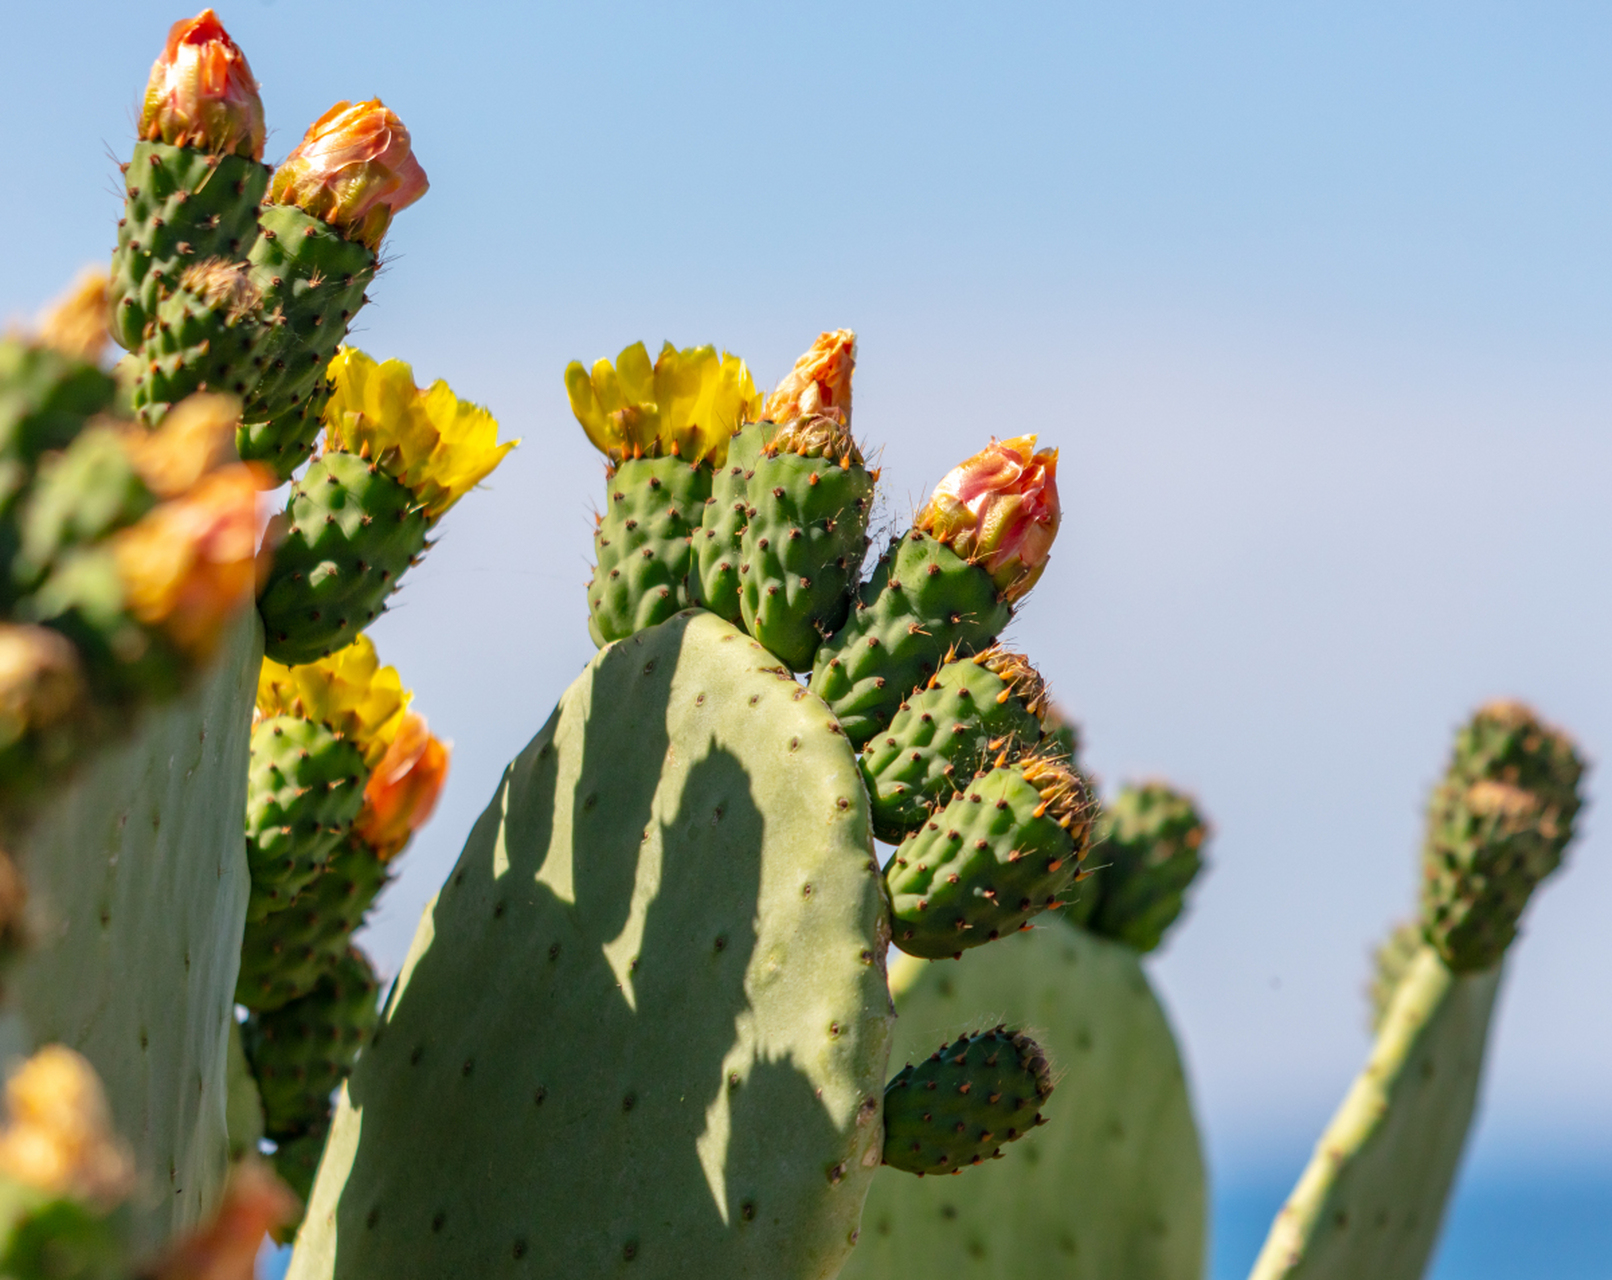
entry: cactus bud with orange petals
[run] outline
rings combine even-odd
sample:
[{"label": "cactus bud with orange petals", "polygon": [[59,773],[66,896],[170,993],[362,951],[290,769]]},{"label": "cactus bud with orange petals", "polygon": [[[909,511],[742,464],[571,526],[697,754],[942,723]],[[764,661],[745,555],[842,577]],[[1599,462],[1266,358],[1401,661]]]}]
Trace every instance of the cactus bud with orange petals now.
[{"label": "cactus bud with orange petals", "polygon": [[354,823],[353,832],[385,862],[398,854],[431,816],[446,780],[450,757],[450,747],[430,733],[426,719],[414,712],[407,712],[387,752],[372,773],[365,790],[363,808]]},{"label": "cactus bud with orange petals", "polygon": [[376,99],[361,103],[338,102],[310,126],[302,140],[274,174],[269,197],[274,203],[293,205],[341,230],[347,238],[377,249],[394,215],[424,195],[430,183],[412,151],[409,132],[395,113]]},{"label": "cactus bud with orange petals", "polygon": [[256,82],[245,57],[209,7],[193,18],[172,25],[163,52],[153,65],[143,105],[139,132],[142,139],[220,154],[235,154],[261,160],[266,133],[263,107]]}]

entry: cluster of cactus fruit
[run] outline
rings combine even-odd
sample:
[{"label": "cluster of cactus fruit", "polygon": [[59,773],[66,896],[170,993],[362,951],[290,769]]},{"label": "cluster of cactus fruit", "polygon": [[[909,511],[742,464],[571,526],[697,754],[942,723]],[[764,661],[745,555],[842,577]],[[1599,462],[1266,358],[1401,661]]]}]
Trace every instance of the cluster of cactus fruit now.
[{"label": "cluster of cactus fruit", "polygon": [[[999,639],[1047,565],[1060,520],[1056,455],[1030,436],[992,441],[944,476],[911,524],[865,567],[878,476],[851,431],[855,336],[825,332],[768,395],[731,353],[639,345],[564,375],[572,410],[607,462],[587,607],[597,655],[499,782],[387,995],[354,936],[443,786],[449,756],[365,634],[446,512],[512,449],[488,412],[343,344],[391,218],[427,187],[401,122],[378,102],[336,104],[271,174],[262,104],[245,58],[210,11],[175,25],[150,77],[110,277],[86,283],[29,336],[0,344],[0,941],[5,949],[3,1039],[17,1056],[0,1133],[0,1277],[247,1277],[264,1232],[295,1239],[295,1280],[402,1275],[916,1276],[946,1265],[980,1275],[1201,1277],[1206,1199],[1202,1154],[1178,1049],[1140,963],[1178,921],[1210,829],[1194,800],[1164,782],[1124,788],[1102,803],[1037,669]],[[1571,743],[1520,705],[1496,703],[1464,728],[1430,814],[1421,915],[1384,949],[1374,1053],[1274,1228],[1254,1274],[1419,1276],[1429,1254],[1472,1111],[1499,969],[1533,888],[1559,865],[1579,806],[1582,766]],[[290,481],[288,502],[259,538],[258,494]],[[99,361],[107,333],[128,351],[110,374]]]}]

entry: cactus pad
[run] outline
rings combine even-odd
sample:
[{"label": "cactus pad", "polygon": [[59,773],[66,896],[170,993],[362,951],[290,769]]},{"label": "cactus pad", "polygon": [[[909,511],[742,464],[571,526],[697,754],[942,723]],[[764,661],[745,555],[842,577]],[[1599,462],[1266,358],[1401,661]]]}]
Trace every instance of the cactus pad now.
[{"label": "cactus pad", "polygon": [[355,1275],[832,1277],[852,1248],[865,1191],[879,1163],[889,1004],[882,971],[884,913],[856,758],[824,709],[751,639],[706,611],[691,611],[604,650],[569,690],[546,726],[510,766],[448,880],[426,913],[379,1030],[346,1086],[292,1264],[291,1280]]},{"label": "cactus pad", "polygon": [[591,636],[600,647],[664,621],[690,604],[688,579],[693,568],[692,538],[711,490],[711,470],[709,465],[688,463],[674,456],[622,461],[607,481],[608,502],[595,537],[596,569],[588,590]]},{"label": "cactus pad", "polygon": [[901,539],[880,561],[844,627],[822,644],[815,661],[810,687],[830,705],[854,746],[860,746],[886,727],[909,694],[936,672],[951,650],[966,656],[988,646],[1011,618],[1012,610],[987,572],[961,558],[945,544],[914,529]]},{"label": "cactus pad", "polygon": [[743,533],[748,523],[748,480],[764,440],[765,426],[757,422],[744,425],[729,441],[725,462],[714,471],[710,496],[706,501],[701,527],[694,533],[694,567],[689,578],[690,600],[732,623],[739,624],[741,617],[740,589]]},{"label": "cactus pad", "polygon": [[1131,948],[1078,931],[1058,917],[1046,917],[1034,929],[971,953],[960,963],[896,959],[891,974],[898,1012],[894,1061],[926,1053],[943,1037],[989,1016],[1032,1027],[1055,1067],[1058,1088],[1042,1110],[1048,1123],[1004,1150],[1001,1159],[956,1178],[914,1178],[890,1168],[877,1175],[864,1210],[861,1239],[840,1280],[928,1280],[939,1273],[969,1280],[1032,1276],[1042,1280],[1200,1280],[1204,1273],[1206,1202],[1204,1167],[1182,1065],[1168,1023]]},{"label": "cactus pad", "polygon": [[894,943],[909,954],[933,958],[952,956],[1015,931],[1037,914],[1059,905],[1061,896],[1074,884],[1089,842],[1094,806],[1080,776],[1040,759],[999,767],[974,780],[899,847],[885,870],[891,900]]},{"label": "cactus pad", "polygon": [[1039,1110],[1054,1089],[1049,1068],[1043,1050],[1027,1035],[998,1028],[961,1036],[916,1065],[908,1064],[888,1083],[885,1093],[885,1142],[882,1163],[912,1174],[952,1173],[1001,1155],[1001,1148],[1046,1122]]},{"label": "cactus pad", "polygon": [[1080,913],[1076,921],[1097,934],[1122,941],[1144,953],[1156,948],[1184,908],[1186,891],[1204,866],[1202,852],[1210,827],[1190,797],[1163,782],[1124,787],[1112,803],[1104,805],[1092,861],[1100,865],[1081,895],[1093,903],[1070,908]]}]

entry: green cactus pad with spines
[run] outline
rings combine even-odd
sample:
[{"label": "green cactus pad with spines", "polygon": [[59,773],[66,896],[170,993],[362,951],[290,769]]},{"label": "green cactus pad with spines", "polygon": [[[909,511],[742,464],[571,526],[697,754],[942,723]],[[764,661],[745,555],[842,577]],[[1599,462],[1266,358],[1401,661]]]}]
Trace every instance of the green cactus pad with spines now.
[{"label": "green cactus pad with spines", "polygon": [[247,924],[242,943],[236,1001],[254,1012],[272,1011],[309,992],[343,959],[350,940],[389,878],[387,867],[368,847],[351,839],[337,848],[323,869],[289,906]]},{"label": "green cactus pad with spines", "polygon": [[705,499],[711,493],[712,473],[709,465],[685,463],[676,457],[630,459],[620,464],[607,482],[607,505],[595,536],[596,568],[588,589],[590,635],[600,647],[667,620],[690,604],[689,580],[693,566],[692,537],[705,511]]},{"label": "green cactus pad with spines", "polygon": [[112,262],[109,296],[111,336],[131,353],[141,346],[147,324],[155,319],[160,300],[177,286],[183,269],[211,258],[244,259],[258,237],[258,206],[267,188],[270,170],[255,160],[151,141],[138,142],[125,173],[126,201]]},{"label": "green cactus pad with spines", "polygon": [[1098,864],[1081,897],[1096,894],[1091,910],[1080,909],[1079,922],[1094,933],[1123,941],[1144,954],[1157,948],[1184,908],[1186,891],[1204,866],[1203,849],[1210,828],[1191,797],[1160,781],[1124,787],[1113,801],[1104,805],[1091,862]]},{"label": "green cactus pad with spines", "polygon": [[736,625],[741,622],[740,571],[743,532],[748,522],[748,477],[761,451],[767,428],[763,423],[748,423],[730,439],[725,464],[715,470],[700,528],[694,532],[694,566],[689,578],[690,601]]},{"label": "green cactus pad with spines", "polygon": [[262,371],[245,402],[244,424],[236,437],[242,460],[261,462],[273,468],[282,482],[309,456],[329,394],[326,379],[329,362],[347,334],[351,320],[366,301],[365,290],[375,275],[378,259],[373,250],[293,206],[269,204],[260,211],[261,232],[249,254],[251,278],[262,293],[262,312],[273,333],[262,352]]},{"label": "green cactus pad with spines", "polygon": [[892,1168],[877,1175],[863,1212],[861,1239],[839,1280],[927,1280],[941,1274],[964,1280],[998,1280],[1030,1276],[1043,1280],[1201,1280],[1205,1270],[1207,1200],[1204,1164],[1183,1067],[1170,1027],[1132,948],[1081,932],[1053,915],[1032,929],[972,953],[959,964],[897,957],[890,969],[898,1016],[892,1062],[925,1056],[943,1039],[988,1018],[1031,1027],[1056,1069],[1057,1089],[1042,1108],[1047,1124],[1002,1151],[1002,1158],[961,1176],[919,1179]]},{"label": "green cactus pad with spines", "polygon": [[947,800],[981,769],[1005,752],[1008,763],[1038,743],[1042,725],[1031,704],[1039,705],[1040,681],[1016,691],[1014,684],[978,660],[982,655],[945,663],[924,688],[908,696],[886,731],[868,742],[861,757],[876,836],[896,844],[929,819],[931,809]]},{"label": "green cactus pad with spines", "polygon": [[249,883],[242,832],[250,728],[261,652],[261,632],[249,608],[234,624],[204,682],[171,705],[145,713],[130,737],[105,748],[41,809],[31,827],[6,841],[27,882],[36,928],[32,946],[14,961],[5,981],[8,998],[35,1043],[60,1042],[86,1055],[105,1087],[117,1133],[132,1145],[140,1182],[128,1209],[134,1245],[145,1254],[209,1215],[222,1193],[227,1164],[227,1044]]},{"label": "green cactus pad with spines", "polygon": [[960,1036],[920,1062],[906,1065],[886,1086],[884,1164],[914,1174],[948,1174],[1002,1155],[1001,1148],[1045,1123],[1039,1109],[1054,1090],[1046,1055],[1028,1035],[999,1028]]},{"label": "green cactus pad with spines", "polygon": [[693,610],[602,651],[566,694],[548,724],[510,766],[448,880],[425,915],[378,1032],[347,1083],[289,1272],[292,1280],[338,1275],[595,1277],[668,1276],[797,1278],[834,1276],[849,1253],[882,1146],[881,1107],[891,1012],[882,970],[886,920],[856,758],[822,703],[789,678],[762,646],[710,613]]},{"label": "green cactus pad with spines", "polygon": [[135,469],[116,431],[108,428],[92,428],[80,434],[63,452],[43,456],[30,491],[19,513],[20,548],[12,564],[12,580],[21,591],[35,586],[66,551],[87,546],[138,520],[155,505],[155,499]]},{"label": "green cactus pad with spines", "polygon": [[1008,935],[1042,912],[1057,905],[1075,882],[1088,844],[1093,807],[1082,789],[1070,800],[1073,814],[1067,830],[1046,807],[1041,792],[1025,775],[1025,765],[1016,763],[993,769],[975,779],[898,847],[884,872],[891,902],[893,942],[907,953],[928,958],[948,957]]},{"label": "green cactus pad with spines", "polygon": [[950,650],[966,656],[989,645],[1010,620],[1013,612],[985,570],[964,560],[944,544],[915,530],[903,537],[880,561],[844,627],[823,643],[816,656],[810,687],[830,705],[853,744],[859,747],[888,725],[903,700],[937,671]]},{"label": "green cactus pad with spines", "polygon": [[747,483],[747,524],[741,536],[740,593],[743,627],[794,671],[809,671],[821,640],[844,624],[866,549],[866,530],[875,483],[845,430],[830,423],[831,431],[804,434],[804,455],[787,447],[804,425],[796,422],[783,427],[756,461]]},{"label": "green cactus pad with spines", "polygon": [[335,735],[326,725],[293,716],[275,716],[260,721],[252,732],[246,813],[247,854],[252,876],[252,896],[247,919],[252,922],[283,908],[324,868],[327,857],[345,837],[362,804],[369,771],[357,746]]},{"label": "green cactus pad with spines", "polygon": [[332,1095],[349,1071],[377,1023],[379,984],[365,956],[350,946],[344,956],[307,994],[272,1012],[251,1015],[243,1028],[244,1047],[263,1102],[266,1134],[275,1141],[290,1140],[325,1124],[330,1114]]},{"label": "green cactus pad with spines", "polygon": [[408,488],[356,454],[336,451],[326,453],[292,486],[284,539],[274,550],[273,565],[258,602],[265,626],[267,656],[288,665],[308,663],[346,646],[382,611],[399,578],[424,548],[429,525],[420,502]]},{"label": "green cactus pad with spines", "polygon": [[1537,884],[1559,867],[1581,804],[1579,789],[1584,767],[1571,741],[1517,703],[1500,703],[1481,709],[1460,733],[1448,774],[1432,796],[1423,859],[1422,913],[1426,937],[1456,972],[1478,972],[1495,964],[1515,936],[1520,916]]},{"label": "green cactus pad with spines", "polygon": [[264,324],[260,301],[246,293],[239,306],[209,299],[188,286],[192,279],[188,274],[157,304],[153,332],[125,362],[130,376],[130,401],[140,420],[154,427],[173,404],[198,391],[226,392],[244,398],[256,378],[273,331]]},{"label": "green cactus pad with spines", "polygon": [[1408,965],[1394,993],[1369,1060],[1318,1143],[1309,1164],[1280,1213],[1252,1271],[1250,1280],[1420,1280],[1433,1250],[1477,1098],[1489,1023],[1500,980],[1500,965],[1483,974],[1452,974],[1432,948],[1424,946]]}]

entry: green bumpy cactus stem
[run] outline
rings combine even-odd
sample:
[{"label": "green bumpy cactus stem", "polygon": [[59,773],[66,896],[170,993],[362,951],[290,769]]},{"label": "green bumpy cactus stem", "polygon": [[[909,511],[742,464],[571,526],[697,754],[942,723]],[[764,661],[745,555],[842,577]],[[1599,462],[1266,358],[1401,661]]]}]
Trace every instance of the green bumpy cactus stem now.
[{"label": "green bumpy cactus stem", "polygon": [[828,417],[805,417],[775,430],[747,478],[746,526],[741,536],[740,593],[744,628],[794,671],[809,671],[822,638],[844,624],[867,546],[866,532],[875,481],[846,427]]},{"label": "green bumpy cactus stem", "polygon": [[889,724],[903,700],[937,671],[951,651],[966,656],[989,646],[1012,618],[1012,608],[989,574],[934,538],[914,529],[897,542],[880,560],[844,627],[824,642],[816,657],[810,687],[829,704],[854,746],[860,747]]},{"label": "green bumpy cactus stem", "polygon": [[1033,758],[991,770],[971,783],[900,846],[884,871],[891,902],[893,942],[909,954],[930,958],[953,956],[1021,929],[1036,915],[1055,907],[1077,879],[1089,842],[1096,808],[1080,776],[1054,763]]},{"label": "green bumpy cactus stem", "polygon": [[324,869],[328,856],[345,837],[361,807],[369,772],[359,748],[316,721],[290,716],[273,716],[259,722],[253,730],[246,813],[247,854],[252,876],[252,896],[247,918],[251,923],[290,905],[294,897]]},{"label": "green bumpy cactus stem", "polygon": [[1413,921],[1407,921],[1395,927],[1374,954],[1374,970],[1369,993],[1371,1012],[1371,1029],[1374,1036],[1380,1032],[1400,983],[1424,945],[1421,926]]},{"label": "green bumpy cactus stem", "polygon": [[607,481],[608,502],[595,536],[596,568],[588,589],[590,637],[601,647],[668,619],[690,605],[689,580],[694,564],[692,541],[711,491],[712,471],[708,463],[689,464],[676,456],[628,459],[617,465]]},{"label": "green bumpy cactus stem", "polygon": [[932,809],[950,798],[989,763],[1007,764],[1038,744],[1046,699],[1044,682],[1023,657],[995,646],[973,657],[946,662],[923,688],[905,701],[885,733],[869,741],[861,756],[876,836],[896,844],[928,820]]},{"label": "green bumpy cactus stem", "polygon": [[183,271],[209,259],[242,260],[258,237],[257,209],[267,190],[270,171],[257,160],[242,155],[216,155],[201,149],[142,140],[125,170],[126,200],[113,259],[110,298],[112,337],[131,353],[139,351],[148,331],[154,331],[160,301],[179,285]]},{"label": "green bumpy cactus stem", "polygon": [[834,1275],[852,1248],[863,1199],[880,1157],[889,1003],[881,968],[886,922],[856,759],[823,705],[779,670],[772,654],[712,614],[694,610],[601,651],[505,775],[447,882],[425,915],[378,1032],[346,1086],[289,1272],[297,1280],[336,1274],[598,1276],[605,1275],[819,1277]]},{"label": "green bumpy cactus stem", "polygon": [[740,593],[743,534],[748,523],[748,482],[765,440],[766,427],[758,422],[744,425],[729,442],[725,464],[716,468],[700,527],[694,535],[695,566],[688,580],[691,601],[738,626],[742,613]]},{"label": "green bumpy cactus stem", "polygon": [[1054,1090],[1050,1070],[1042,1048],[1025,1033],[998,1028],[960,1036],[921,1062],[905,1066],[886,1086],[883,1164],[914,1174],[957,1173],[964,1167],[1002,1156],[1002,1147],[1046,1123],[1039,1110]]},{"label": "green bumpy cactus stem", "polygon": [[1183,1066],[1169,1023],[1132,948],[1085,933],[1055,916],[953,964],[898,957],[890,969],[898,1015],[893,1061],[924,1054],[944,1035],[988,1016],[1031,1027],[1056,1068],[1058,1088],[1042,1110],[1048,1123],[1009,1147],[987,1167],[958,1178],[914,1178],[890,1168],[876,1176],[863,1213],[861,1239],[839,1280],[926,1280],[940,1273],[975,1279],[1035,1276],[1043,1280],[1201,1280],[1205,1268],[1207,1200],[1204,1162]]},{"label": "green bumpy cactus stem", "polygon": [[1064,908],[1071,920],[1100,935],[1122,941],[1144,954],[1156,949],[1185,906],[1185,893],[1204,867],[1203,850],[1210,828],[1191,797],[1161,781],[1123,788],[1113,802],[1104,806],[1097,830],[1092,861],[1100,865],[1083,887],[1079,899]]}]

